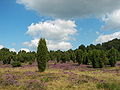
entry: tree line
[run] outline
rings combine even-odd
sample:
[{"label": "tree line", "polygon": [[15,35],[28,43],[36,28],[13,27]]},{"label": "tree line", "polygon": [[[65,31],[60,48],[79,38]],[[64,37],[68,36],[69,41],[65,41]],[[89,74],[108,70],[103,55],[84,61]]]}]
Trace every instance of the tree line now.
[{"label": "tree line", "polygon": [[109,65],[109,66],[114,67],[116,63],[116,61],[119,61],[120,59],[120,39],[115,39],[111,41],[100,44],[95,45],[91,44],[89,46],[81,45],[76,49],[74,50],[71,49],[67,51],[59,51],[61,50],[53,51],[48,51],[47,48],[45,39],[40,39],[37,50],[37,52],[27,52],[23,50],[18,52],[18,53],[10,51],[8,50],[10,49],[4,48],[0,49],[0,61],[4,63],[2,64],[10,64],[15,67],[17,66],[21,66],[21,63],[27,63],[31,64],[36,61],[38,62],[38,68],[42,68],[43,70],[38,70],[40,71],[44,71],[44,70],[46,66],[47,61],[52,60],[53,60],[57,63],[64,63],[69,62],[78,63],[78,65],[82,64],[91,65],[94,67],[92,68],[100,68],[105,67]]},{"label": "tree line", "polygon": [[36,52],[27,52],[23,50],[21,50],[17,53],[12,51],[8,51],[10,50],[6,48],[2,48],[1,50],[0,48],[0,60],[1,62],[2,60],[3,64],[10,64],[15,67],[20,66],[21,66],[21,63],[27,63],[32,64],[33,61],[34,63],[36,56]]},{"label": "tree line", "polygon": [[58,63],[59,62],[63,63],[73,61],[71,62],[78,63],[79,65],[81,64],[92,65],[94,69],[95,68],[102,68],[108,66],[114,67],[116,64],[116,62],[120,60],[120,39],[113,39],[113,40],[100,44],[95,45],[91,44],[89,46],[81,45],[76,49],[74,50],[71,49],[67,51],[61,51],[59,50],[55,51],[51,51],[49,52],[49,56],[51,60],[55,60]]}]

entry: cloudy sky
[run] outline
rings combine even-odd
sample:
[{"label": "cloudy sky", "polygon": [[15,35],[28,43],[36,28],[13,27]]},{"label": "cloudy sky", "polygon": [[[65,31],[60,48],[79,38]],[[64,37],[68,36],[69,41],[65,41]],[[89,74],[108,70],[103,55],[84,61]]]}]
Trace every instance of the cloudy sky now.
[{"label": "cloudy sky", "polygon": [[74,49],[78,47],[78,46],[82,44],[86,45],[93,44],[102,43],[111,40],[115,38],[119,38],[120,40],[120,0],[0,0],[0,48],[7,47],[12,51],[27,50],[25,51],[33,50],[31,51],[36,50],[37,45],[39,38],[43,37],[44,38],[46,39],[47,45],[49,50],[67,50],[71,48]]}]

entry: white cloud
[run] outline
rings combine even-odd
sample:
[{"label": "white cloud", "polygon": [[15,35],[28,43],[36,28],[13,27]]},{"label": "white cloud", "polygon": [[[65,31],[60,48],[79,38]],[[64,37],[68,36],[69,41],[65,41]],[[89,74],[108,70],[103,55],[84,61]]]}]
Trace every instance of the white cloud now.
[{"label": "white cloud", "polygon": [[50,16],[60,18],[72,18],[85,16],[94,15],[98,15],[105,14],[107,11],[108,13],[113,11],[117,9],[120,9],[120,0],[17,0],[18,5],[19,4],[23,4],[27,9],[36,11],[42,15]]},{"label": "white cloud", "polygon": [[51,20],[43,22],[35,23],[37,24],[31,24],[29,27],[28,25],[28,29],[27,34],[31,35],[33,38],[34,39],[29,42],[24,42],[23,45],[30,47],[32,50],[36,50],[36,48],[38,45],[39,38],[45,38],[47,43],[48,49],[51,50],[59,50],[57,49],[63,50],[67,50],[71,48],[72,48],[72,46],[70,42],[69,44],[69,40],[74,40],[73,36],[75,35],[77,31],[75,22],[70,20],[62,20],[59,19],[55,20]]},{"label": "white cloud", "polygon": [[18,51],[22,50],[21,51],[23,50],[27,52],[30,52],[30,50],[26,48],[22,48]]},{"label": "white cloud", "polygon": [[116,10],[112,13],[111,14],[109,13],[105,15],[104,16],[102,20],[106,23],[104,24],[106,25],[102,26],[102,29],[107,30],[120,30],[120,9],[118,10]]},{"label": "white cloud", "polygon": [[97,38],[95,42],[97,43],[101,43],[106,42],[112,40],[116,38],[120,39],[120,32],[114,32],[116,33],[105,35],[101,35]]},{"label": "white cloud", "polygon": [[0,45],[0,49],[4,48],[4,46],[2,45]]},{"label": "white cloud", "polygon": [[37,48],[39,39],[34,39],[29,42],[24,42],[23,45],[29,47],[33,50],[37,50],[35,49]]},{"label": "white cloud", "polygon": [[59,42],[49,41],[47,41],[47,45],[49,50],[64,50],[62,51],[67,50],[68,50],[72,48],[72,47],[71,43],[63,41]]},{"label": "white cloud", "polygon": [[17,51],[13,48],[11,48],[8,50],[15,52]]},{"label": "white cloud", "polygon": [[66,20],[59,20],[61,19],[52,21],[51,20],[44,22],[40,22],[35,24],[31,24],[28,28],[27,34],[28,34],[34,37],[35,38],[43,37],[50,40],[55,40],[59,41],[72,39],[70,37],[70,35],[73,35],[78,31],[74,28],[76,28],[75,22],[70,20],[64,21]]},{"label": "white cloud", "polygon": [[[71,43],[63,41],[56,41],[50,40],[46,40],[47,46],[49,50],[68,50],[72,48],[72,47]],[[36,47],[37,49],[39,39],[33,39],[35,40],[31,40],[31,42],[24,42],[23,45],[27,46],[34,50],[36,50]]]}]

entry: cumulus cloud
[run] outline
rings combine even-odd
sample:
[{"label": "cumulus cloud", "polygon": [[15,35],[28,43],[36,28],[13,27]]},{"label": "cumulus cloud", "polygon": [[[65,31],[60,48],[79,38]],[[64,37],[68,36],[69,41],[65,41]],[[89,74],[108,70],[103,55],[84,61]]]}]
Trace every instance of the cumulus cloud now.
[{"label": "cumulus cloud", "polygon": [[28,28],[27,34],[31,35],[32,36],[37,38],[39,37],[43,37],[47,39],[55,40],[59,40],[59,41],[63,40],[67,40],[71,39],[70,36],[71,35],[73,35],[78,31],[74,28],[76,28],[75,22],[70,20],[64,21],[66,20],[59,20],[61,19],[52,21],[51,20],[44,22],[40,22],[35,24],[31,24]]},{"label": "cumulus cloud", "polygon": [[72,48],[72,47],[71,43],[63,41],[59,42],[49,41],[47,41],[47,45],[49,50],[64,50],[62,51],[67,50],[68,50]]},{"label": "cumulus cloud", "polygon": [[13,48],[10,48],[9,51],[11,51],[15,52],[17,51]]},{"label": "cumulus cloud", "polygon": [[47,45],[49,50],[59,50],[57,49],[63,50],[67,50],[71,48],[72,48],[72,46],[70,42],[68,41],[70,40],[74,40],[73,36],[75,35],[77,31],[75,22],[70,20],[64,20],[59,19],[55,20],[49,20],[44,22],[40,22],[35,24],[31,24],[29,27],[28,25],[28,29],[27,34],[31,35],[33,38],[34,39],[28,42],[24,42],[23,45],[30,47],[31,49],[35,50],[38,44],[39,38],[41,38],[41,37],[46,39]]},{"label": "cumulus cloud", "polygon": [[32,49],[32,50],[36,50],[36,48],[38,45],[39,39],[34,39],[29,42],[23,42],[23,45],[28,47]]},{"label": "cumulus cloud", "polygon": [[120,9],[120,0],[17,0],[17,3],[20,4],[24,5],[27,9],[36,11],[42,15],[50,16],[60,18],[73,18],[86,16],[93,15],[98,15],[105,14],[107,11],[108,13],[113,11],[117,9]]},{"label": "cumulus cloud", "polygon": [[114,32],[116,33],[105,35],[101,35],[97,38],[95,42],[97,43],[101,43],[106,42],[112,40],[116,38],[120,39],[120,32]]},{"label": "cumulus cloud", "polygon": [[[71,43],[64,41],[62,41],[58,42],[60,41],[47,40],[46,39],[47,46],[49,50],[64,50],[62,51],[67,50],[68,50],[72,48],[72,47]],[[33,39],[35,40],[31,40],[31,42],[24,42],[23,45],[27,46],[34,50],[36,50],[36,48],[38,45],[38,43],[39,39]]]},{"label": "cumulus cloud", "polygon": [[120,30],[120,8],[119,10],[115,10],[113,13],[109,13],[103,16],[102,20],[106,23],[104,24],[106,25],[102,26],[102,29],[107,30]]},{"label": "cumulus cloud", "polygon": [[22,48],[18,51],[22,50],[21,51],[23,50],[27,52],[30,52],[30,50],[26,48]]},{"label": "cumulus cloud", "polygon": [[4,46],[2,45],[0,45],[0,49],[4,48]]}]

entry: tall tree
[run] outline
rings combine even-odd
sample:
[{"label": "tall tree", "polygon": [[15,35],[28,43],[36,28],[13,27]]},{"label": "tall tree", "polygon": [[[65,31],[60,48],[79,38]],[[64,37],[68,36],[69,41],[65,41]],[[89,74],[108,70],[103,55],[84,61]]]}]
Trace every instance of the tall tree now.
[{"label": "tall tree", "polygon": [[67,63],[65,62],[70,61],[70,56],[68,52],[66,51],[64,52],[62,52],[62,56],[61,57],[62,63]]},{"label": "tall tree", "polygon": [[109,64],[112,66],[110,67],[115,67],[116,62],[118,57],[118,52],[113,46],[108,52]]},{"label": "tall tree", "polygon": [[80,50],[84,51],[86,50],[86,48],[83,44],[81,45],[80,45],[78,49],[82,49]]},{"label": "tall tree", "polygon": [[89,54],[90,57],[89,57],[92,63],[93,68],[101,68],[105,66],[107,62],[107,60],[108,60],[104,51],[93,49],[95,50],[93,50],[89,52],[90,56]]},{"label": "tall tree", "polygon": [[86,66],[89,62],[88,54],[86,50],[83,54],[83,64],[86,64]]},{"label": "tall tree", "polygon": [[83,51],[79,49],[78,48],[75,52],[76,56],[76,62],[80,65],[83,61]]},{"label": "tall tree", "polygon": [[46,64],[48,59],[48,50],[46,44],[46,42],[44,38],[41,38],[39,41],[37,51],[37,58],[38,68],[40,72],[44,72],[46,68]]}]

